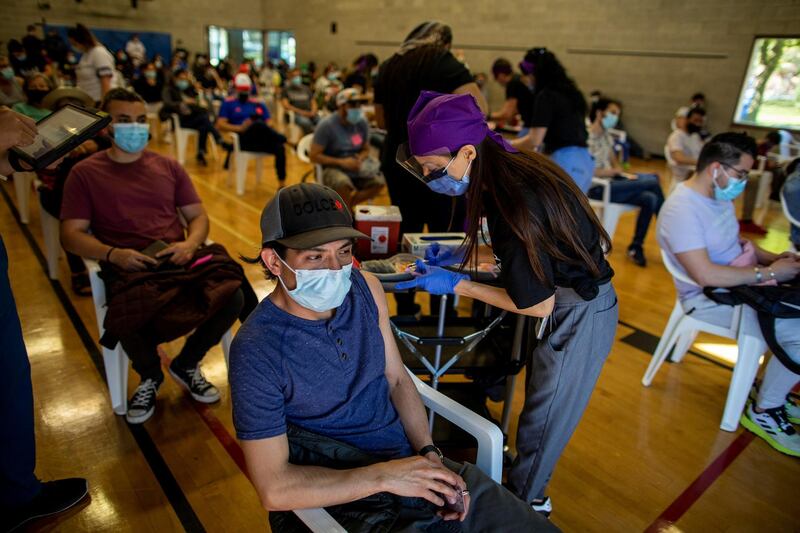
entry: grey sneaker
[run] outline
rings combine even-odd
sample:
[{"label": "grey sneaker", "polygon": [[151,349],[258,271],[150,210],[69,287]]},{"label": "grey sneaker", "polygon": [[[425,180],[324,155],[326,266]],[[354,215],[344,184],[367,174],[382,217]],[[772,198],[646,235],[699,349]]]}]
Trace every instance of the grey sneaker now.
[{"label": "grey sneaker", "polygon": [[188,369],[182,368],[173,361],[170,365],[169,370],[170,375],[189,392],[196,401],[203,403],[214,403],[220,400],[220,395],[217,388],[206,380],[200,369],[200,365]]},{"label": "grey sneaker", "polygon": [[800,457],[800,436],[788,419],[785,405],[772,409],[766,409],[761,413],[755,412],[752,402],[747,408],[741,419],[742,426],[759,436],[775,449],[787,455]]},{"label": "grey sneaker", "polygon": [[162,382],[149,378],[139,384],[129,402],[126,419],[130,424],[141,424],[150,418],[154,414],[157,392]]}]

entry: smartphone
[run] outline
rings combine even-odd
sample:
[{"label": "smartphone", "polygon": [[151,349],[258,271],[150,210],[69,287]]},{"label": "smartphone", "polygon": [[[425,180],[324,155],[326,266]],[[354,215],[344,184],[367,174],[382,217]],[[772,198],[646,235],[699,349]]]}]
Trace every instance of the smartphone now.
[{"label": "smartphone", "polygon": [[169,244],[161,240],[158,240],[153,242],[140,252],[141,253],[158,261],[158,265],[153,265],[149,267],[152,270],[168,270],[176,266],[169,262],[171,254],[164,255],[156,258],[156,254],[169,247]]}]

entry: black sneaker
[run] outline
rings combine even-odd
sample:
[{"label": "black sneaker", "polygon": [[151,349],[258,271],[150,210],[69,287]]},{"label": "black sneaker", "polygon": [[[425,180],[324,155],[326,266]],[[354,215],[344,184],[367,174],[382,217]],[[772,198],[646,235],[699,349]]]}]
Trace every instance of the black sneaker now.
[{"label": "black sneaker", "polygon": [[188,369],[182,368],[174,361],[170,364],[169,371],[170,375],[189,392],[195,400],[204,403],[213,403],[219,401],[220,395],[217,388],[206,380],[200,369],[200,365]]},{"label": "black sneaker", "polygon": [[196,160],[198,164],[204,167],[208,165],[207,161],[204,154],[202,153],[198,153],[196,157]]},{"label": "black sneaker", "polygon": [[147,378],[141,382],[130,399],[126,415],[126,420],[132,424],[141,424],[150,418],[154,414],[157,392],[162,382],[151,378]]},{"label": "black sneaker", "polygon": [[32,520],[57,514],[65,511],[74,506],[86,497],[88,493],[88,484],[86,479],[80,478],[66,478],[42,483],[41,491],[33,500],[11,512],[7,520],[3,519],[0,523],[4,531],[13,531]]},{"label": "black sneaker", "polygon": [[647,263],[642,247],[637,245],[632,245],[628,247],[627,254],[630,259],[637,265],[641,267],[645,267]]},{"label": "black sneaker", "polygon": [[552,503],[550,497],[546,497],[542,500],[531,502],[532,509],[546,518],[549,519],[552,512]]}]

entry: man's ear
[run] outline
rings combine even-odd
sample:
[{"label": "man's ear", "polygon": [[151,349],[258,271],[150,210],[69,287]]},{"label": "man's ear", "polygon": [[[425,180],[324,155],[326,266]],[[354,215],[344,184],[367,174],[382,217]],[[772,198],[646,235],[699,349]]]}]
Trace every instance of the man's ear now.
[{"label": "man's ear", "polygon": [[277,254],[274,249],[270,248],[264,248],[261,252],[260,256],[266,267],[273,275],[278,276],[282,273],[282,264]]}]

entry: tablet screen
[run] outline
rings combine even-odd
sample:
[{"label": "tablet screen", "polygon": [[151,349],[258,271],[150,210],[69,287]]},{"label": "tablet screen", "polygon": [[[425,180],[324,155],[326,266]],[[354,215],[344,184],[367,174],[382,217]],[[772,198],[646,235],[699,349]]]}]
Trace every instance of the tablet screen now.
[{"label": "tablet screen", "polygon": [[50,115],[37,124],[38,134],[33,144],[17,148],[36,159],[42,158],[47,153],[73,137],[79,135],[98,121],[99,117],[68,106]]}]

